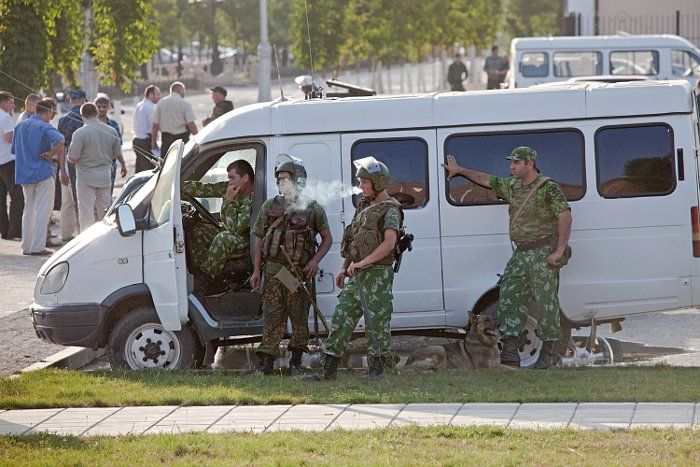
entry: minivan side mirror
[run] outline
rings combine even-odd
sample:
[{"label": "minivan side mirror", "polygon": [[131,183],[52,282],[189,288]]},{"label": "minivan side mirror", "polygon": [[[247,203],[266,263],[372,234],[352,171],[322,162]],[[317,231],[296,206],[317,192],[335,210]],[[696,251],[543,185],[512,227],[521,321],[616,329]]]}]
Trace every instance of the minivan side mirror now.
[{"label": "minivan side mirror", "polygon": [[132,209],[130,205],[126,204],[122,204],[116,208],[116,221],[119,232],[121,236],[126,237],[134,235],[136,232],[136,222],[134,214]]}]

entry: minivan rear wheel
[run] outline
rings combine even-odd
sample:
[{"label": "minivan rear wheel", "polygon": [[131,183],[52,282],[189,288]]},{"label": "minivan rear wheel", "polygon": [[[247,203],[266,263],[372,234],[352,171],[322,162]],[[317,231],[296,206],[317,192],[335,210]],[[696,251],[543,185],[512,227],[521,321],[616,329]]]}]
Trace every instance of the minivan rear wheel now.
[{"label": "minivan rear wheel", "polygon": [[204,349],[190,324],[183,325],[181,331],[166,331],[162,326],[155,310],[150,307],[140,307],[130,311],[118,321],[112,331],[108,342],[107,351],[109,360],[113,369],[121,368],[134,370],[157,369],[169,370],[174,369],[189,369],[201,366],[204,356]]}]

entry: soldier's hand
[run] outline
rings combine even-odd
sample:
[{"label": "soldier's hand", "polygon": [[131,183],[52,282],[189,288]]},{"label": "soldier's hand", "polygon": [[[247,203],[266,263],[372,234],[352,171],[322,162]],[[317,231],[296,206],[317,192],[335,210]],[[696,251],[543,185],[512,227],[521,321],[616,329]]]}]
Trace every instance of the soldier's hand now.
[{"label": "soldier's hand", "polygon": [[336,286],[340,289],[344,288],[345,284],[345,282],[346,272],[342,271],[337,274],[336,279]]},{"label": "soldier's hand", "polygon": [[349,267],[347,269],[347,275],[350,277],[354,277],[354,276],[357,271],[357,270],[361,269],[366,266],[356,263],[351,263]]},{"label": "soldier's hand", "polygon": [[253,292],[257,291],[260,284],[261,276],[260,272],[258,271],[254,271],[250,279],[250,285]]},{"label": "soldier's hand", "polygon": [[224,197],[224,198],[228,200],[232,200],[236,198],[240,192],[241,188],[239,187],[235,187],[232,185],[228,185],[226,193]]},{"label": "soldier's hand", "polygon": [[127,176],[127,169],[125,165],[122,165],[121,168],[121,177],[124,178]]},{"label": "soldier's hand", "polygon": [[447,170],[448,174],[447,176],[448,180],[459,174],[457,173],[461,167],[456,161],[455,157],[451,155],[447,155],[446,159],[446,163],[441,164],[443,168]]},{"label": "soldier's hand", "polygon": [[547,261],[549,265],[556,267],[558,267],[558,263],[561,259],[563,255],[563,252],[561,252],[555,251],[548,256]]},{"label": "soldier's hand", "polygon": [[311,278],[315,275],[318,270],[318,262],[313,259],[311,259],[307,264],[303,270],[303,271],[307,278]]}]

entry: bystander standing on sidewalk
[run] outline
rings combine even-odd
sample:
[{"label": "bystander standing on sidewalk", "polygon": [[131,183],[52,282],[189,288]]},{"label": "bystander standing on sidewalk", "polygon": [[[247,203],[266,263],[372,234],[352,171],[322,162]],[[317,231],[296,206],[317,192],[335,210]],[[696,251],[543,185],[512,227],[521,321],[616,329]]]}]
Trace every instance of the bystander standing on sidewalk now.
[{"label": "bystander standing on sidewalk", "polygon": [[491,50],[492,50],[491,56],[487,57],[485,61],[484,70],[487,74],[487,90],[500,89],[500,85],[504,80],[508,68],[507,61],[503,58],[499,56],[499,47],[494,45]]},{"label": "bystander standing on sidewalk", "polygon": [[[97,97],[94,102],[97,108],[99,121],[106,124],[115,129],[119,137],[120,147],[123,143],[122,135],[118,123],[114,120],[109,118],[107,115],[110,108],[110,99],[105,93]],[[121,173],[122,177],[126,177],[126,166],[120,151],[119,157],[111,163],[111,178],[109,195],[111,200],[113,192],[117,167],[117,161],[119,161],[122,167],[122,171]]]},{"label": "bystander standing on sidewalk", "polygon": [[211,115],[203,120],[203,126],[207,125],[217,118],[234,109],[232,101],[226,99],[227,94],[227,90],[221,86],[217,86],[211,89],[212,93],[212,100],[214,101],[215,105]]},{"label": "bystander standing on sidewalk", "polygon": [[68,161],[76,166],[78,207],[81,228],[83,231],[102,217],[109,206],[111,199],[109,195],[110,187],[110,175],[112,161],[119,159],[122,166],[122,177],[126,176],[126,167],[121,156],[121,146],[119,137],[115,129],[99,120],[97,107],[92,103],[86,103],[81,106],[81,116],[86,124],[74,132],[72,143],[68,150]]},{"label": "bystander standing on sidewalk", "polygon": [[153,119],[153,124],[151,132],[151,144],[152,148],[157,148],[157,143],[156,139],[159,130],[161,133],[161,156],[165,156],[171,144],[180,139],[187,143],[189,136],[197,134],[196,117],[191,104],[184,99],[185,93],[185,85],[177,81],[170,85],[170,95],[160,100],[156,106]]},{"label": "bystander standing on sidewalk", "polygon": [[[61,198],[61,209],[60,213],[61,235],[62,241],[66,242],[72,239],[80,230],[78,223],[76,173],[75,168],[72,164],[68,163],[66,158],[65,164],[61,166],[60,171],[66,171],[70,178],[70,185],[62,185]],[[74,132],[84,125],[80,113],[80,106],[86,102],[86,94],[84,90],[76,89],[71,92],[70,98],[71,108],[70,112],[60,119],[58,125],[58,130],[64,135],[66,151],[71,143]]]},{"label": "bystander standing on sidewalk", "polygon": [[17,124],[29,118],[35,114],[36,106],[37,102],[41,100],[40,96],[36,94],[29,94],[25,100],[25,107],[24,111],[20,113],[17,120]]},{"label": "bystander standing on sidewalk", "polygon": [[[62,166],[64,160],[64,137],[49,123],[56,111],[56,102],[50,99],[43,99],[37,105],[35,115],[16,126],[11,151],[16,156],[15,179],[16,183],[22,185],[25,203],[25,207],[22,218],[22,252],[26,255],[50,255],[51,251],[45,249],[46,243],[46,234],[54,199],[54,168],[51,161],[56,157]],[[69,179],[65,172],[61,172],[61,184],[68,185]]]},{"label": "bystander standing on sidewalk", "polygon": [[[11,150],[14,131],[14,126],[12,120],[12,115],[14,107],[14,97],[9,92],[1,91],[0,96],[0,234],[3,239],[21,239],[21,223],[24,200],[21,186],[15,184],[15,157]],[[7,207],[7,199],[8,193],[10,197],[9,217]]]},{"label": "bystander standing on sidewalk", "polygon": [[153,168],[147,156],[151,151],[152,147],[151,136],[151,132],[153,125],[153,119],[156,103],[160,100],[161,92],[157,86],[153,85],[149,85],[146,89],[144,98],[135,107],[133,118],[133,122],[134,138],[132,144],[136,156],[135,169],[135,174]]},{"label": "bystander standing on sidewalk", "polygon": [[455,59],[453,63],[449,66],[447,79],[450,86],[451,91],[466,91],[463,85],[463,81],[468,77],[468,71],[465,64],[462,61],[462,57],[460,53],[455,54]]}]

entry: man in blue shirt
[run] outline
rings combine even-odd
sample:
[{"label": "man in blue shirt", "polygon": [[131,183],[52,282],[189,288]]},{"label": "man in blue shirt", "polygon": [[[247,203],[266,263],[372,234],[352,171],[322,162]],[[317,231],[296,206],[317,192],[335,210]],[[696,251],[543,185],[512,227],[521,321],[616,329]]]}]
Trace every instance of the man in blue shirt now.
[{"label": "man in blue shirt", "polygon": [[[22,218],[22,240],[21,245],[23,254],[45,256],[53,253],[45,248],[47,230],[55,194],[54,168],[51,161],[56,157],[62,166],[64,161],[64,137],[49,123],[56,112],[56,102],[50,99],[43,99],[37,103],[36,114],[16,126],[12,143],[12,153],[16,156],[15,175],[15,182],[22,186],[25,202],[25,207]],[[61,171],[61,183],[66,186],[70,181],[65,173]]]},{"label": "man in blue shirt", "polygon": [[[79,231],[77,206],[76,170],[74,165],[68,163],[66,158],[66,163],[58,168],[60,172],[67,171],[70,178],[70,184],[61,188],[61,212],[60,216],[61,232],[62,241],[66,242],[73,238],[75,234]],[[86,94],[84,90],[76,89],[70,93],[70,100],[71,108],[69,112],[59,119],[58,129],[65,139],[65,150],[69,149],[73,134],[76,130],[83,126],[83,122],[80,112],[80,106],[86,102]]]},{"label": "man in blue shirt", "polygon": [[[93,103],[97,106],[99,122],[100,121],[107,124],[116,130],[119,137],[120,145],[121,146],[123,142],[121,132],[118,124],[115,120],[111,119],[107,116],[110,108],[110,99],[106,94],[100,93]],[[121,173],[122,178],[126,177],[127,172],[125,163],[122,155],[120,154],[116,160],[112,162],[111,169],[111,182],[109,194],[111,200],[113,192],[116,174],[117,164],[118,160],[122,166]]]}]

